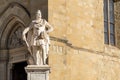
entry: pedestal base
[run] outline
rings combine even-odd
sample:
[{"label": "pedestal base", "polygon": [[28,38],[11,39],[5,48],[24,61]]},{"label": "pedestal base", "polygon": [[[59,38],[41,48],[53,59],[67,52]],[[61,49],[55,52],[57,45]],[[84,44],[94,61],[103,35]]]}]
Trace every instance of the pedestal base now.
[{"label": "pedestal base", "polygon": [[25,69],[27,73],[27,80],[49,80],[49,76],[50,68],[48,65],[27,65],[29,66],[25,67]]}]

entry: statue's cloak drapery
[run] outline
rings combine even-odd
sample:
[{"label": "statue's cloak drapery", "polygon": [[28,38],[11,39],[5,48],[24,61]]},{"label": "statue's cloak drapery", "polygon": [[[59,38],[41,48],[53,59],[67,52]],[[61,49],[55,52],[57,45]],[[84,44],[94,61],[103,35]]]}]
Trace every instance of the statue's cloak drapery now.
[{"label": "statue's cloak drapery", "polygon": [[31,23],[29,27],[30,29],[27,34],[27,37],[26,37],[28,45],[29,46],[28,49],[32,55],[33,50],[32,52],[32,46],[31,48],[33,41],[33,23]]},{"label": "statue's cloak drapery", "polygon": [[[35,38],[34,32],[35,34],[34,30],[35,26],[34,28],[35,24],[35,21],[32,21],[28,28],[29,28],[29,32],[28,30],[26,37],[28,45],[29,46],[28,49],[31,53],[32,55],[33,53],[32,46],[38,46],[35,44],[33,44],[37,42],[34,40]],[[51,32],[53,28],[49,25],[47,24],[46,20],[43,20],[43,21],[42,25],[45,26],[44,36],[43,34],[44,37],[43,37],[45,44],[44,44],[48,52],[49,49],[49,46],[50,42],[48,33],[46,32]],[[39,36],[39,35],[38,34],[38,36]],[[40,45],[39,44],[39,46],[40,46]]]}]

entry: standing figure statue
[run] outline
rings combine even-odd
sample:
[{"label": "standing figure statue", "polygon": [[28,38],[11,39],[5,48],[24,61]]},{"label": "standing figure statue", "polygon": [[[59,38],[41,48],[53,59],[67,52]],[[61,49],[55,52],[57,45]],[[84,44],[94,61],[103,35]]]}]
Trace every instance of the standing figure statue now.
[{"label": "standing figure statue", "polygon": [[25,28],[25,30],[23,32],[23,40],[25,41],[29,51],[33,59],[34,64],[37,65],[46,65],[46,61],[48,54],[49,49],[50,41],[48,33],[52,31],[53,31],[53,27],[44,19],[42,19],[41,11],[39,9],[36,14],[36,19],[31,22],[29,27]]}]

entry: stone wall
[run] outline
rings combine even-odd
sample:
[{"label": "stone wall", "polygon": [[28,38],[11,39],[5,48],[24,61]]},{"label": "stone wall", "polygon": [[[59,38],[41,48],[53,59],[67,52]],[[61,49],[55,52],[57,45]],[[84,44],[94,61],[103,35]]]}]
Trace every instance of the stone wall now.
[{"label": "stone wall", "polygon": [[116,35],[117,33],[116,37],[117,47],[120,48],[120,30],[119,32],[120,28],[120,25],[119,27],[120,23],[120,7],[119,9],[120,5],[120,1],[116,2],[115,2],[114,6],[115,4],[115,10],[114,8],[115,14],[115,23]]},{"label": "stone wall", "polygon": [[82,80],[114,80],[118,80],[120,79],[119,74],[120,76],[120,69],[119,71],[120,65],[120,60],[119,58],[120,50],[109,46],[106,46],[106,48],[104,52],[97,52],[95,51],[82,48],[76,48],[66,45],[62,43],[62,44],[56,42],[52,42],[51,49],[49,56],[49,63],[51,67],[50,80]]},{"label": "stone wall", "polygon": [[49,5],[49,18],[50,24],[51,22],[55,29],[55,30],[52,35],[60,38],[69,40],[69,42],[73,45],[77,47],[80,47],[89,49],[99,51],[103,51],[104,39],[103,31],[103,27],[100,26],[103,26],[103,0],[83,0],[85,1],[76,0],[72,1],[72,0],[67,1],[65,0],[49,0],[48,7]]},{"label": "stone wall", "polygon": [[[49,8],[48,7],[49,16],[48,14],[49,21],[54,27],[54,32],[51,33],[51,36],[54,37],[51,46],[51,50],[49,56],[49,63],[51,67],[51,71],[50,78],[52,80],[119,80],[120,70],[119,71],[120,65],[120,51],[118,47],[117,46],[105,45],[104,42],[104,27],[103,4],[103,0],[73,0],[75,1],[70,0],[66,1],[67,0],[49,0],[48,4]],[[119,9],[118,5],[116,9],[117,13]],[[119,25],[119,20],[117,24],[115,21],[115,25]],[[115,3],[119,4],[119,1]],[[118,13],[116,15],[118,16]]]}]

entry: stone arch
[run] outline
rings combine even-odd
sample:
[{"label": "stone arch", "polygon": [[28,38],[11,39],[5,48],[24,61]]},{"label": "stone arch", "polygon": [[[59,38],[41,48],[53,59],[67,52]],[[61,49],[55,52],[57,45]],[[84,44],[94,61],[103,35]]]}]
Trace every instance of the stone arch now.
[{"label": "stone arch", "polygon": [[16,23],[16,22],[20,23],[25,26],[29,26],[28,25],[30,21],[30,14],[29,16],[28,12],[26,12],[25,8],[21,7],[21,5],[14,3],[13,3],[9,5],[9,8],[8,6],[6,10],[5,8],[4,14],[2,14],[2,16],[0,18],[0,31],[1,29],[0,34],[0,48],[3,49],[7,49],[7,41],[8,43],[7,38],[8,38],[11,31],[14,27],[13,27]]},{"label": "stone arch", "polygon": [[[8,28],[10,28],[8,32],[7,30],[3,32],[7,33],[5,34],[7,35],[3,35],[6,40],[4,40],[4,44],[6,44],[6,47],[10,49],[22,47],[24,45],[24,41],[22,39],[22,31],[23,31],[25,27],[23,23],[18,19],[17,21],[16,19],[12,21],[8,24]],[[10,27],[11,25],[11,29]]]},{"label": "stone arch", "polygon": [[31,16],[28,10],[26,10],[28,9],[24,7],[24,6],[17,2],[11,2],[13,3],[9,3],[7,7],[6,5],[6,8],[2,11],[4,12],[0,13],[0,15],[1,17],[8,8],[14,8],[12,7],[17,6],[21,8],[27,13],[30,18]]}]

